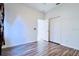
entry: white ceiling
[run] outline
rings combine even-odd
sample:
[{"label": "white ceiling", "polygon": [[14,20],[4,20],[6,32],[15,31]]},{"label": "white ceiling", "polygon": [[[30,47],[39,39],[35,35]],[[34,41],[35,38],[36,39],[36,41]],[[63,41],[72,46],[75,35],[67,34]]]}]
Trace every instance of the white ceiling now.
[{"label": "white ceiling", "polygon": [[57,6],[56,3],[27,3],[26,5],[30,7],[35,9],[44,13],[48,12],[48,11]]}]

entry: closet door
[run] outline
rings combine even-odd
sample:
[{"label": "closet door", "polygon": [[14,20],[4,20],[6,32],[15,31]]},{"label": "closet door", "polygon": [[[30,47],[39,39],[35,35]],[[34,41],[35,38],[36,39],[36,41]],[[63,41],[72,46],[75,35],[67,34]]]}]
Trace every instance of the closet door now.
[{"label": "closet door", "polygon": [[62,37],[61,39],[62,34],[61,30],[62,32],[62,22],[60,18],[61,17],[54,17],[56,18],[52,18],[50,21],[50,41],[57,43],[61,43],[62,41]]}]

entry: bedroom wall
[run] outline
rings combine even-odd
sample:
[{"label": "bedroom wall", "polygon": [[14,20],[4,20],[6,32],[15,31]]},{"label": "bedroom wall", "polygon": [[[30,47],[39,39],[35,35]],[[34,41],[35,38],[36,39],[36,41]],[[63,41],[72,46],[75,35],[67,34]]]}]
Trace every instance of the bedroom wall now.
[{"label": "bedroom wall", "polygon": [[37,30],[34,30],[34,28],[37,28],[37,20],[38,18],[42,18],[43,16],[43,14],[35,10],[28,7],[24,4],[20,4],[19,2],[19,4],[15,3],[6,3],[5,6],[5,13],[4,28],[4,33],[6,45],[4,46],[3,47],[3,48],[10,47],[18,45],[25,44],[30,42],[34,42],[37,41]]},{"label": "bedroom wall", "polygon": [[75,3],[69,3],[71,4],[65,3],[67,4],[62,4],[54,8],[46,14],[46,19],[54,18],[51,20],[50,26],[51,24],[51,33],[50,36],[51,34],[50,40],[61,44],[62,45],[67,46],[72,48],[77,49],[79,50],[79,4]]}]

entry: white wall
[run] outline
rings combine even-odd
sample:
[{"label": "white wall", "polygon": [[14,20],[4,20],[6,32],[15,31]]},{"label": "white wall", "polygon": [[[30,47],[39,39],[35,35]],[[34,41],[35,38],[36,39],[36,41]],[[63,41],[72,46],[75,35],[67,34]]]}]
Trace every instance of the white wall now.
[{"label": "white wall", "polygon": [[3,47],[9,47],[18,45],[27,43],[37,41],[37,30],[34,30],[34,27],[37,27],[37,20],[38,18],[43,16],[43,14],[33,9],[29,8],[24,4],[14,4],[10,3],[12,4],[5,4],[5,13],[4,28],[4,32],[6,45]]},{"label": "white wall", "polygon": [[[52,18],[53,18],[55,19],[51,20],[51,41],[54,41],[61,44],[72,48],[79,49],[79,4],[75,3],[75,4],[70,3],[72,4],[64,4],[60,5],[49,12],[47,13],[46,17],[47,19]],[[60,17],[56,18],[55,17],[59,16]]]}]

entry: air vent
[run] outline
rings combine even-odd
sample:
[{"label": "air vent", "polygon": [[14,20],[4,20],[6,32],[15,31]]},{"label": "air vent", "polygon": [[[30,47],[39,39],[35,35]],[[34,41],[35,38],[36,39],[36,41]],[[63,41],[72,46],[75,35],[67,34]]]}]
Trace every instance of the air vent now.
[{"label": "air vent", "polygon": [[61,3],[56,3],[56,5],[59,5]]}]

